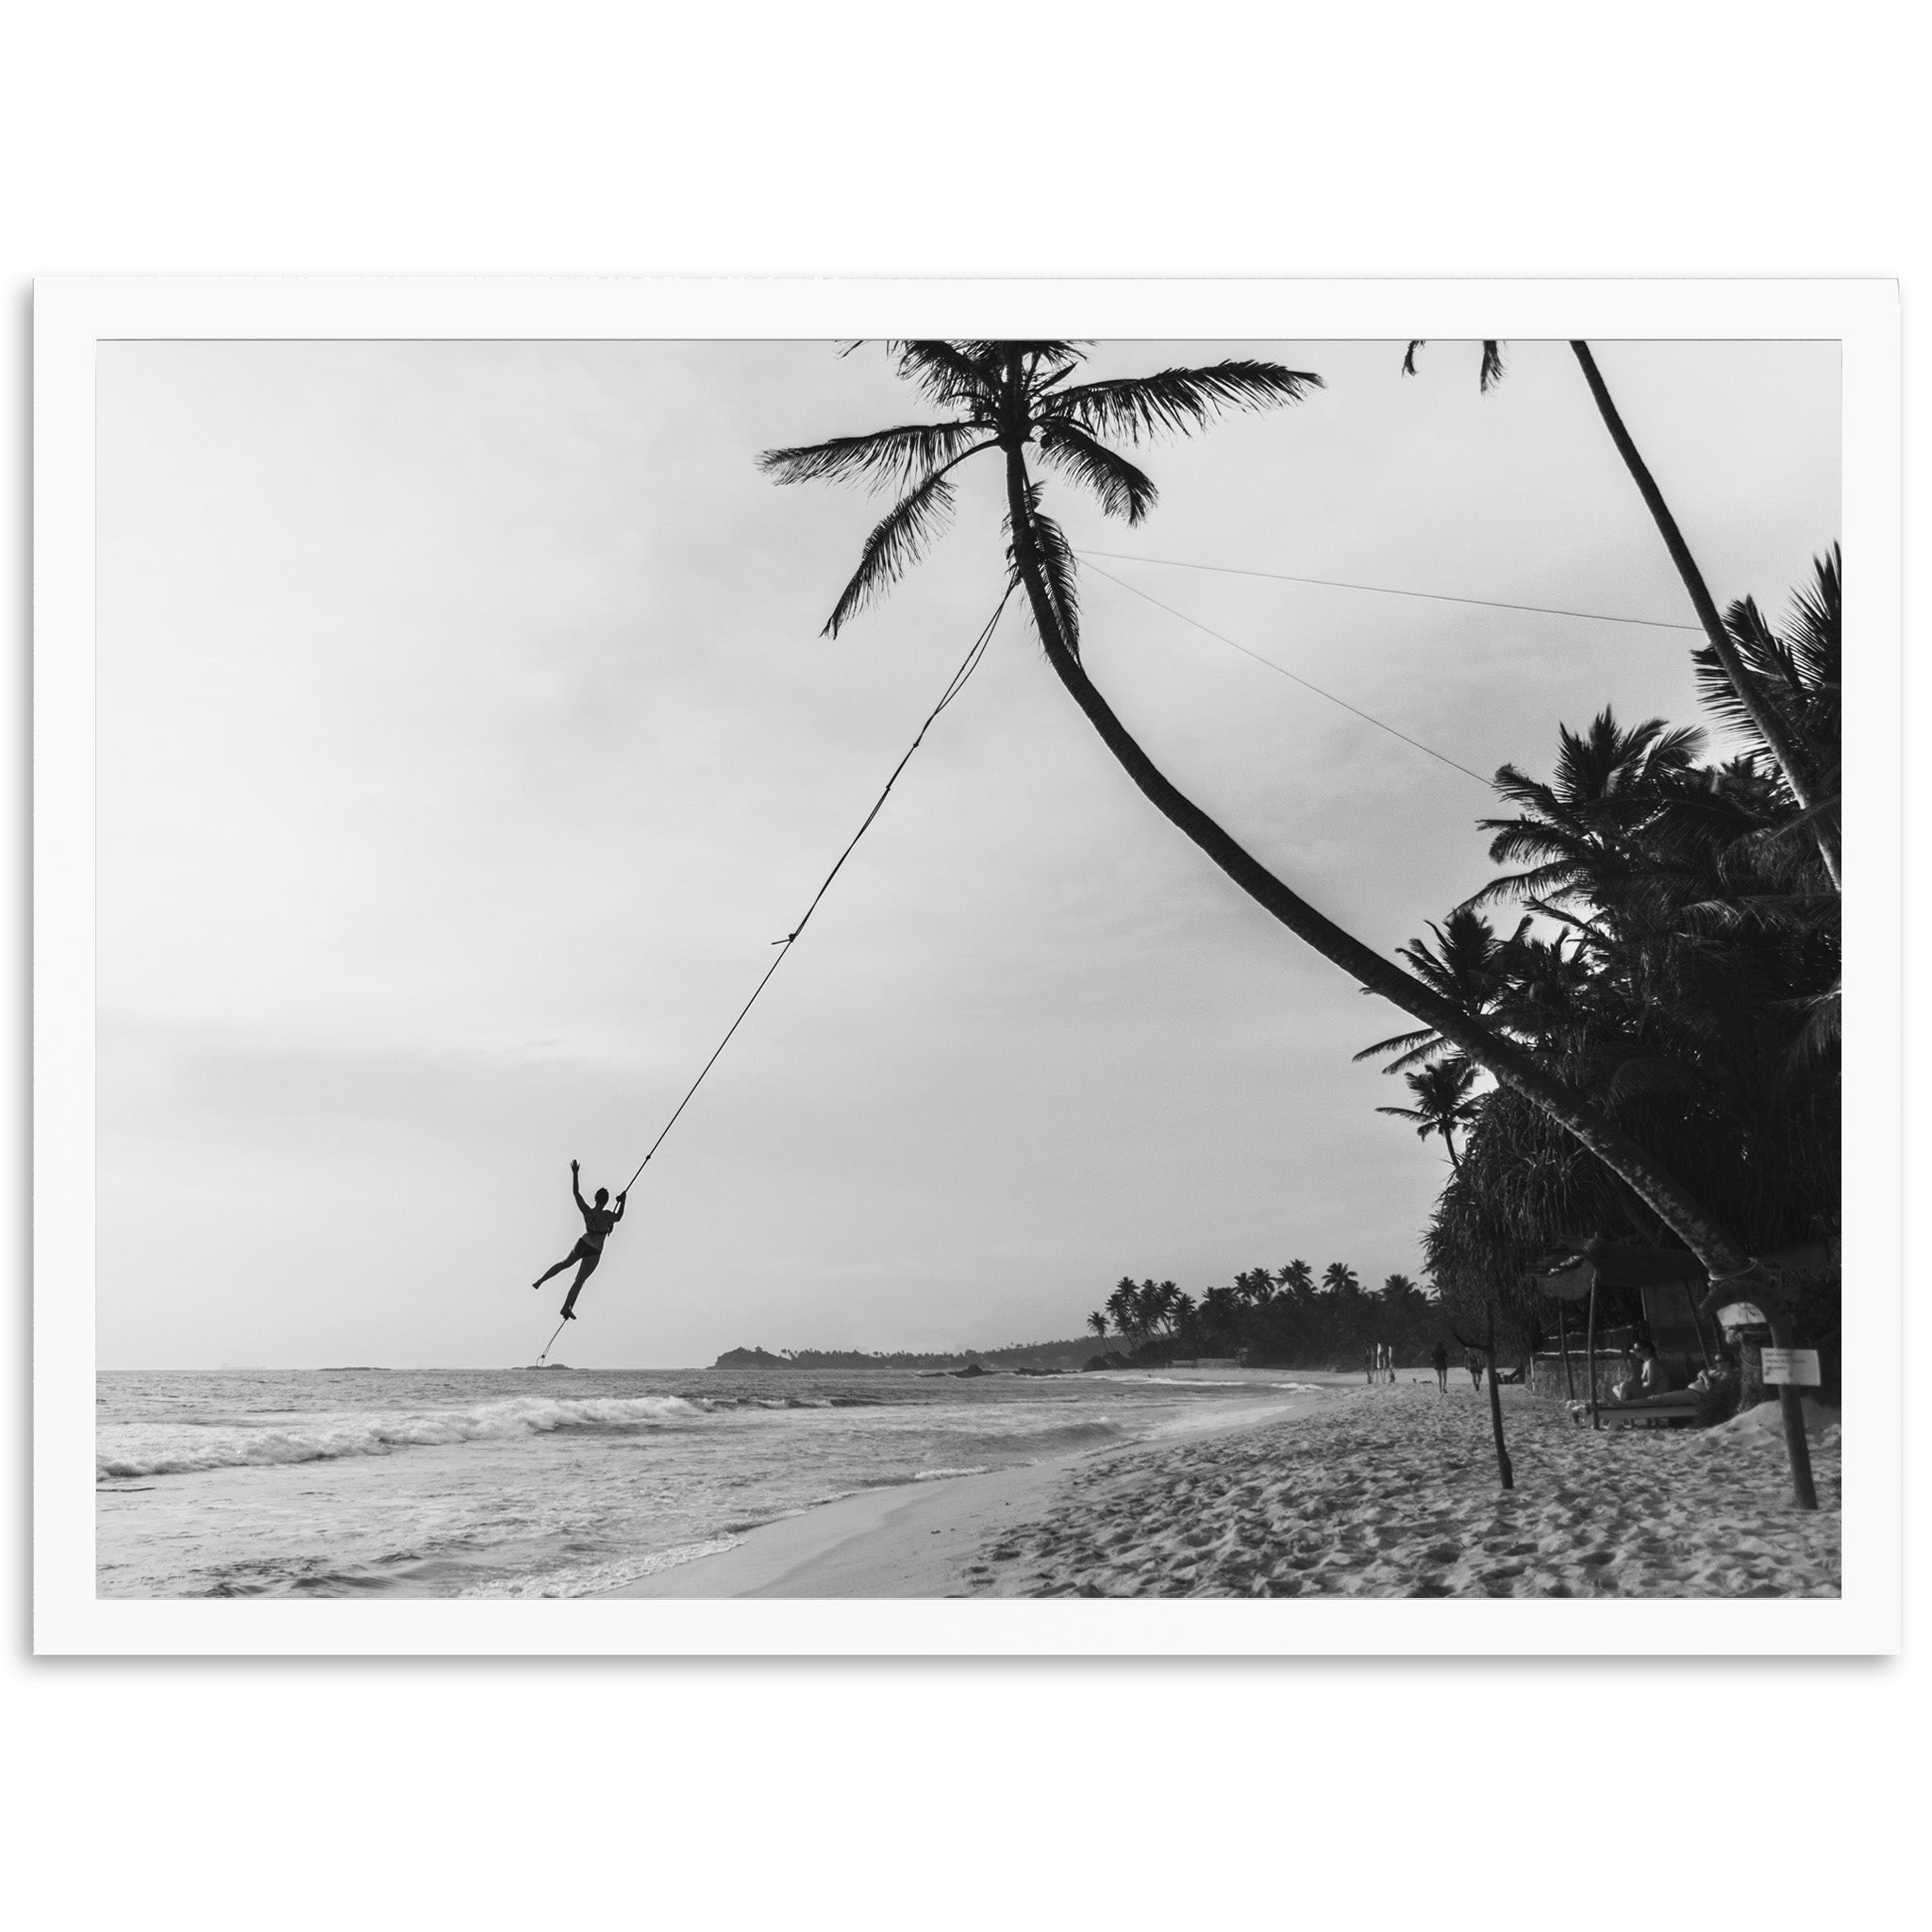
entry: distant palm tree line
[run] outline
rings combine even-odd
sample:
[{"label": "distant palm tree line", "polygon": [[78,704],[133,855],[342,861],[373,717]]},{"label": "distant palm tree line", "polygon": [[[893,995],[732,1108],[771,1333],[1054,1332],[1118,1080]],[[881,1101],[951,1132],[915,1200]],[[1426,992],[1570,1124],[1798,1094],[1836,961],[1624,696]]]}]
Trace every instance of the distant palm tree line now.
[{"label": "distant palm tree line", "polygon": [[[1320,376],[1250,359],[1116,380],[1074,381],[1085,352],[1059,341],[905,341],[890,345],[899,371],[946,414],[941,420],[766,453],[760,462],[780,482],[845,478],[892,494],[824,628],[834,635],[915,559],[953,509],[951,473],[974,455],[995,451],[1005,473],[1009,587],[1023,591],[1050,668],[1141,792],[1249,896],[1357,982],[1421,1024],[1376,1046],[1407,1074],[1414,1107],[1392,1109],[1446,1145],[1453,1170],[1424,1249],[1446,1301],[1516,1291],[1541,1239],[1622,1232],[1687,1247],[1713,1279],[1771,1291],[1754,1257],[1779,1235],[1835,1212],[1838,817],[1838,560],[1834,552],[1788,632],[1774,633],[1747,600],[1722,619],[1651,474],[1633,445],[1586,343],[1571,344],[1598,409],[1683,579],[1707,637],[1697,663],[1706,701],[1747,737],[1746,753],[1722,765],[1700,764],[1701,736],[1651,721],[1625,731],[1607,709],[1585,733],[1562,732],[1557,774],[1546,785],[1505,766],[1496,784],[1517,816],[1485,822],[1495,860],[1519,866],[1391,962],[1343,930],[1271,872],[1161,773],[1088,678],[1081,658],[1075,561],[1028,459],[1092,491],[1104,511],[1137,525],[1157,500],[1153,481],[1107,441],[1193,431],[1225,409],[1291,405],[1321,385]],[[1140,1286],[1130,1333],[1227,1337],[1233,1291],[1208,1291],[1189,1317],[1163,1284]],[[1474,908],[1512,896],[1529,912],[1506,939]],[[1484,343],[1483,388],[1502,377],[1501,344]],[[1340,1280],[1327,1286],[1331,1312],[1351,1306]]]},{"label": "distant palm tree line", "polygon": [[1378,1292],[1368,1291],[1352,1267],[1339,1261],[1328,1264],[1318,1282],[1309,1263],[1297,1258],[1274,1271],[1260,1266],[1238,1274],[1230,1285],[1210,1287],[1196,1299],[1172,1281],[1121,1279],[1103,1307],[1089,1315],[1087,1325],[1104,1343],[1111,1328],[1130,1356],[1165,1358],[1210,1356],[1291,1366],[1353,1365],[1367,1347],[1387,1343],[1399,1362],[1420,1361],[1427,1355],[1437,1330],[1436,1311],[1422,1289],[1406,1274],[1391,1274]]}]

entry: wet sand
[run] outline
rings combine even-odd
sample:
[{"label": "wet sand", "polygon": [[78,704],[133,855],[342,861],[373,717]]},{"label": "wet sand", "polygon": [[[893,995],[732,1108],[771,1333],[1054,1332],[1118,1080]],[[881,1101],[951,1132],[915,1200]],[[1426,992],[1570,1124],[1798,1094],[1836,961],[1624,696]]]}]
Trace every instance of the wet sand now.
[{"label": "wet sand", "polygon": [[[1079,1451],[1033,1465],[866,1491],[754,1530],[734,1549],[642,1577],[606,1594],[626,1598],[909,1598],[972,1595],[986,1588],[983,1550],[1052,1512],[1074,1470],[1096,1453]],[[1170,1370],[1153,1372],[1153,1378],[1251,1386],[1274,1417],[1283,1420],[1308,1414],[1324,1396],[1274,1394],[1285,1380],[1323,1384],[1338,1378],[1274,1372]],[[1236,1421],[1217,1421],[1207,1410],[1181,1441],[1191,1443],[1255,1426],[1254,1412],[1246,1407]],[[1106,1453],[1109,1458],[1146,1453],[1145,1447]]]},{"label": "wet sand", "polygon": [[754,1531],[737,1549],[648,1577],[612,1593],[624,1597],[1345,1596],[1663,1597],[1838,1596],[1841,1454],[1835,1419],[1812,1446],[1821,1509],[1809,1515],[1793,1507],[1774,1407],[1716,1432],[1578,1428],[1564,1408],[1505,1389],[1506,1429],[1517,1487],[1500,1489],[1486,1405],[1462,1377],[1445,1397],[1430,1378],[1369,1388],[1341,1382],[1321,1394],[1291,1399],[1277,1419],[982,1475],[868,1492]]}]

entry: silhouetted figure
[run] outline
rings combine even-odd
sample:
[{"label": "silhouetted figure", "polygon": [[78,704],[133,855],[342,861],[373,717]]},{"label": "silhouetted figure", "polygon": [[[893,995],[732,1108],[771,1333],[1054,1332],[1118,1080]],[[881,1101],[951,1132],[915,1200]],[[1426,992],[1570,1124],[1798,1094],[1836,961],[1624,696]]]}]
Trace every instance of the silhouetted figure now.
[{"label": "silhouetted figure", "polygon": [[567,1294],[560,1313],[565,1321],[574,1320],[574,1306],[582,1288],[600,1261],[605,1240],[624,1216],[626,1194],[619,1193],[614,1209],[606,1207],[610,1198],[608,1189],[598,1188],[592,1204],[586,1204],[578,1186],[579,1162],[574,1158],[571,1162],[573,1196],[585,1221],[585,1232],[568,1256],[549,1269],[532,1284],[538,1290],[544,1282],[576,1263],[579,1270]]},{"label": "silhouetted figure", "polygon": [[1444,1344],[1439,1340],[1432,1352],[1431,1360],[1437,1375],[1440,1392],[1448,1392],[1448,1380],[1449,1352]]},{"label": "silhouetted figure", "polygon": [[1372,1387],[1375,1381],[1379,1357],[1378,1348],[1372,1346],[1365,1350],[1364,1356],[1365,1382]]},{"label": "silhouetted figure", "polygon": [[1484,1364],[1482,1353],[1474,1348],[1466,1348],[1465,1353],[1466,1365],[1471,1375],[1474,1388],[1479,1391],[1481,1388]]}]

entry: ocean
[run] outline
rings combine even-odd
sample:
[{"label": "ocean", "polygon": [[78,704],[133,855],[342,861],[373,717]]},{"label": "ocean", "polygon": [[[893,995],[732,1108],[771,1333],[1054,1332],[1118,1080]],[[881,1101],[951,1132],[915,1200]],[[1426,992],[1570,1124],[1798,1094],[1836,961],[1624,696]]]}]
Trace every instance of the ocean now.
[{"label": "ocean", "polygon": [[905,1371],[340,1371],[104,1372],[97,1376],[96,1593],[104,1597],[243,1596],[563,1597],[590,1594],[731,1546],[753,1527],[870,1487],[925,1481],[1189,1431],[1267,1411],[1311,1386],[1290,1375],[1228,1380],[1187,1374],[940,1377]]}]

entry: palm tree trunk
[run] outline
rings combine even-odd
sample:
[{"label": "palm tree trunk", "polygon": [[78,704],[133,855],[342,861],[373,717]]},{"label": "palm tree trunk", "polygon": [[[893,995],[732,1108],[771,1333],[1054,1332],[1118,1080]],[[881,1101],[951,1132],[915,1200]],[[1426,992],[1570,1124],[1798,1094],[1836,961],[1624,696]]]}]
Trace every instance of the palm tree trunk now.
[{"label": "palm tree trunk", "polygon": [[[1658,528],[1713,651],[1804,811],[1811,812],[1817,804],[1817,788],[1807,763],[1800,758],[1784,725],[1740,658],[1701,573],[1670,509],[1621,418],[1586,341],[1572,340],[1571,346],[1608,431]],[[1840,835],[1826,813],[1810,820],[1820,852],[1835,887],[1840,882]]]},{"label": "palm tree trunk", "polygon": [[1495,1306],[1492,1298],[1487,1307],[1486,1350],[1490,1386],[1490,1405],[1494,1444],[1497,1456],[1501,1486],[1505,1491],[1513,1490],[1513,1467],[1506,1448],[1498,1380],[1499,1366],[1495,1335]]},{"label": "palm tree trunk", "polygon": [[1518,1049],[1443,1001],[1421,982],[1341,929],[1287,887],[1160,773],[1091,684],[1058,623],[1054,603],[1043,583],[1039,549],[1031,525],[1025,468],[1020,447],[1007,449],[1007,478],[1015,562],[1050,664],[1109,750],[1148,800],[1259,905],[1352,978],[1437,1031],[1497,1078],[1546,1111],[1625,1181],[1685,1242],[1713,1278],[1752,1273],[1752,1261],[1734,1235],[1651,1157],[1583,1098]]}]

